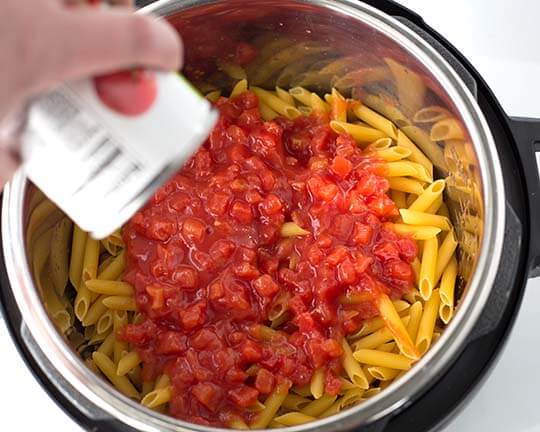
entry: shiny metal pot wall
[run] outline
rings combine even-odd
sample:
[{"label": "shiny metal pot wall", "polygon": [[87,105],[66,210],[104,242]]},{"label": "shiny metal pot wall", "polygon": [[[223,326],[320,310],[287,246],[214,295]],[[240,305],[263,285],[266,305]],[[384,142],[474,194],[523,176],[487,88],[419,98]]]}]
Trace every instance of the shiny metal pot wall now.
[{"label": "shiny metal pot wall", "polygon": [[[358,1],[292,0],[227,1],[161,0],[142,10],[168,18],[184,37],[186,48],[186,73],[204,92],[218,88],[228,92],[234,82],[223,71],[228,59],[223,55],[235,41],[248,41],[257,46],[258,58],[246,68],[250,83],[269,88],[302,85],[323,94],[335,86],[347,95],[360,96],[367,105],[389,118],[407,135],[416,142],[434,163],[436,176],[447,178],[447,196],[460,242],[459,255],[463,294],[455,317],[437,343],[404,377],[376,396],[340,414],[288,430],[345,430],[371,423],[406,405],[444,371],[461,350],[487,299],[499,264],[505,219],[503,177],[489,130],[470,90],[439,54],[416,33],[403,24]],[[24,247],[28,205],[33,188],[20,172],[5,191],[3,206],[3,245],[9,277],[13,291],[29,332],[41,350],[36,359],[49,374],[60,374],[70,384],[61,390],[72,401],[88,400],[109,416],[140,430],[208,430],[212,428],[186,423],[146,409],[121,395],[86,367],[49,320],[34,283]],[[463,130],[463,139],[434,143],[423,129],[411,120],[418,110],[429,105],[442,105],[458,119]]]}]

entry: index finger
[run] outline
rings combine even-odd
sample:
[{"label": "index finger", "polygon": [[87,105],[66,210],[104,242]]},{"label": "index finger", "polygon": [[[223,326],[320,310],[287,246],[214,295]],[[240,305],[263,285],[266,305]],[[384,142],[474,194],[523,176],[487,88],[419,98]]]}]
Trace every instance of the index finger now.
[{"label": "index finger", "polygon": [[139,66],[169,70],[176,70],[181,66],[182,48],[180,38],[173,28],[165,21],[146,16],[131,13],[125,10],[112,8],[108,10],[69,10],[60,11],[49,45],[51,49],[44,60],[42,72],[54,81],[70,80],[130,67]]}]

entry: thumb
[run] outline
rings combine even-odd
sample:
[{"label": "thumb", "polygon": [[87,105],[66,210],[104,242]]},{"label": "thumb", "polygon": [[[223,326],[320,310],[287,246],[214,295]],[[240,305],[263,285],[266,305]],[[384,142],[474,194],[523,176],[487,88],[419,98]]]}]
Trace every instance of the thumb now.
[{"label": "thumb", "polygon": [[181,41],[177,33],[167,22],[148,16],[139,15],[119,9],[99,10],[60,10],[56,28],[53,32],[51,46],[55,53],[52,61],[41,70],[53,82],[71,80],[135,66],[173,70],[180,69],[182,61],[182,48]]}]

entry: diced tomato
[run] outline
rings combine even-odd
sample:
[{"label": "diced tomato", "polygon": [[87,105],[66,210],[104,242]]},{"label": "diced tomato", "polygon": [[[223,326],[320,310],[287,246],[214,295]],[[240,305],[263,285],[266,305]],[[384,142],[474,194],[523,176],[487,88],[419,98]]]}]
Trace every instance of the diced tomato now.
[{"label": "diced tomato", "polygon": [[243,408],[247,408],[254,405],[257,401],[259,394],[257,390],[251,387],[244,385],[242,385],[229,391],[228,394],[229,398],[237,405]]},{"label": "diced tomato", "polygon": [[274,375],[265,368],[261,368],[258,372],[255,381],[255,388],[262,394],[269,394],[273,389],[275,380]]},{"label": "diced tomato", "polygon": [[197,243],[200,243],[203,239],[205,232],[205,226],[200,220],[189,218],[183,221],[182,228],[182,232],[185,238]]},{"label": "diced tomato", "polygon": [[152,299],[152,303],[151,308],[154,309],[158,309],[162,307],[163,307],[164,303],[163,288],[158,286],[150,285],[146,287],[146,290],[148,294],[151,298]]},{"label": "diced tomato", "polygon": [[330,168],[334,174],[341,178],[345,178],[349,175],[352,170],[352,163],[347,159],[342,156],[336,156],[333,160]]},{"label": "diced tomato", "polygon": [[[137,324],[127,324],[117,335],[136,349],[141,359],[143,381],[154,381],[164,374],[170,377],[171,394],[167,412],[180,419],[214,427],[228,426],[229,419],[240,417],[249,425],[257,414],[252,410],[261,395],[270,395],[277,385],[306,386],[318,368],[323,369],[325,392],[334,396],[341,392],[341,338],[357,331],[363,321],[378,316],[377,296],[384,292],[393,299],[400,298],[415,283],[411,264],[418,254],[415,239],[394,232],[397,210],[388,194],[385,163],[360,149],[352,137],[335,133],[329,126],[329,115],[317,113],[292,120],[279,116],[269,122],[262,120],[257,96],[249,90],[233,98],[220,97],[215,104],[220,114],[216,127],[197,153],[174,175],[122,229],[126,247],[124,280],[133,286],[138,311]],[[256,53],[252,45],[226,38],[217,45],[211,31],[189,52],[240,64],[251,63]],[[291,221],[309,232],[282,238],[282,223]],[[204,64],[195,82],[215,72],[215,65]],[[352,303],[341,301],[350,297]]]},{"label": "diced tomato", "polygon": [[263,297],[267,297],[267,298],[272,296],[279,291],[279,287],[275,281],[270,276],[266,274],[261,276],[252,282],[252,285],[259,294]]},{"label": "diced tomato", "polygon": [[338,264],[337,268],[338,280],[343,284],[347,284],[349,285],[355,283],[357,278],[355,267],[351,260],[347,258],[339,264]]},{"label": "diced tomato", "polygon": [[212,411],[216,411],[222,392],[220,387],[212,383],[199,383],[192,387],[192,392],[196,399],[207,408]]},{"label": "diced tomato", "polygon": [[251,222],[253,218],[252,210],[250,206],[245,202],[236,200],[238,201],[233,202],[232,207],[230,211],[231,216],[235,218],[238,222],[247,223]]},{"label": "diced tomato", "polygon": [[373,230],[369,225],[364,224],[360,222],[356,222],[354,226],[354,232],[353,230],[352,240],[354,244],[361,245],[366,245],[370,242],[372,238]]},{"label": "diced tomato", "polygon": [[203,324],[206,317],[205,315],[206,307],[205,303],[197,303],[190,308],[185,310],[181,315],[181,323],[185,329],[193,329]]},{"label": "diced tomato", "polygon": [[158,340],[159,342],[156,351],[159,354],[165,355],[180,354],[186,351],[187,347],[187,337],[181,333],[173,331],[167,331],[164,333],[160,334]]},{"label": "diced tomato", "polygon": [[173,281],[177,283],[180,288],[184,288],[191,289],[196,288],[198,283],[198,272],[193,268],[189,266],[178,266],[174,272],[172,277]]}]

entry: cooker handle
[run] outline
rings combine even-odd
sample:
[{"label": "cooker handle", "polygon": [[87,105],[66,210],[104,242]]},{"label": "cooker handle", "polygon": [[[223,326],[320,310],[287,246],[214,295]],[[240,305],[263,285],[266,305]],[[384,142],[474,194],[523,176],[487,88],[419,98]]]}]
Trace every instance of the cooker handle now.
[{"label": "cooker handle", "polygon": [[528,264],[529,272],[529,277],[533,278],[540,276],[540,178],[539,174],[540,150],[540,119],[520,118],[510,118],[510,125],[519,153],[525,176],[525,188],[527,193],[529,205],[530,235],[529,260]]}]

